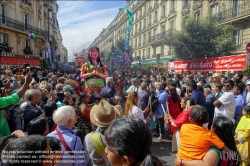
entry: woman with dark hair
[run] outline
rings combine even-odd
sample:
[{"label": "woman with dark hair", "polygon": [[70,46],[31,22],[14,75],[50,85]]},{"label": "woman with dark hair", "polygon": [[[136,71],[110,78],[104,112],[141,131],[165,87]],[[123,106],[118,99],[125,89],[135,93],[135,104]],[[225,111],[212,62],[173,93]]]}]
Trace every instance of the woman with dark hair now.
[{"label": "woman with dark hair", "polygon": [[222,116],[220,117],[216,117],[213,119],[213,123],[211,129],[225,144],[228,148],[234,152],[233,155],[235,156],[227,156],[226,157],[227,153],[222,152],[218,149],[215,147],[210,147],[206,153],[206,154],[202,160],[193,160],[189,161],[183,160],[181,161],[178,155],[175,161],[176,165],[179,166],[181,162],[184,166],[195,166],[199,165],[200,166],[204,165],[211,166],[221,166],[221,165],[225,166],[229,165],[232,166],[236,166],[240,164],[240,157],[237,151],[236,145],[233,134],[234,126],[233,122],[227,117]]},{"label": "woman with dark hair", "polygon": [[172,118],[176,119],[176,117],[180,114],[182,110],[180,109],[182,109],[180,105],[181,100],[178,94],[177,93],[176,88],[172,86],[170,86],[169,89],[170,94],[168,96],[168,102],[169,112]]},{"label": "woman with dark hair", "polygon": [[52,160],[53,164],[53,165],[61,163],[62,159],[63,151],[62,153],[61,145],[61,141],[58,139],[54,137],[48,137],[50,136],[46,137],[48,143],[53,153],[52,155],[54,156],[54,160]]},{"label": "woman with dark hair", "polygon": [[100,88],[104,87],[104,81],[108,76],[107,70],[106,66],[103,65],[100,59],[100,53],[99,48],[94,46],[95,47],[91,47],[88,52],[88,56],[89,62],[86,63],[81,66],[81,72],[80,77],[86,80],[86,84],[85,87],[87,88],[90,82],[95,82],[99,88],[99,89],[98,93],[100,90]]},{"label": "woman with dark hair", "polygon": [[[50,132],[49,127],[50,129],[47,118],[43,117],[38,117],[34,119],[29,122],[27,128],[27,134],[30,135],[36,135],[34,134],[42,135],[46,136]],[[24,132],[20,130],[17,130],[13,132],[12,135],[14,135],[14,136],[19,138],[20,137],[25,136]]]},{"label": "woman with dark hair", "polygon": [[165,115],[164,119],[165,123],[167,120],[170,125],[170,132],[172,136],[172,150],[173,152],[177,152],[180,147],[180,129],[183,124],[190,123],[189,118],[189,113],[191,108],[193,107],[194,103],[195,102],[191,102],[188,98],[183,97],[185,98],[182,98],[180,103],[181,107],[183,110],[175,119],[173,118],[168,114]]},{"label": "woman with dark hair", "polygon": [[90,102],[90,94],[85,92],[80,92],[79,97],[79,103],[77,104],[78,112],[78,117],[79,115],[77,126],[78,124],[78,128],[84,133],[84,136],[91,132],[92,130],[92,126],[90,122],[90,114],[91,108],[88,103]]},{"label": "woman with dark hair", "polygon": [[158,158],[154,156],[151,152],[152,140],[151,133],[147,125],[141,120],[132,116],[131,118],[120,118],[112,122],[108,128],[105,133],[106,145],[105,152],[109,160],[112,165],[121,166],[125,165],[134,166],[162,166],[162,164]]},{"label": "woman with dark hair", "polygon": [[33,135],[35,134],[44,135],[46,136],[49,132],[49,125],[47,119],[48,118],[43,117],[39,117],[37,118],[36,118],[30,121],[28,125],[27,130],[28,135]]}]

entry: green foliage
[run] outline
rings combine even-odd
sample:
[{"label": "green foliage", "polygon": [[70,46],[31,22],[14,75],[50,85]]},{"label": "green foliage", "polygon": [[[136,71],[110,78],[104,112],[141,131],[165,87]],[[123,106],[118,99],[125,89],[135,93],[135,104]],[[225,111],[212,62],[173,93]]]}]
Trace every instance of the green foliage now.
[{"label": "green foliage", "polygon": [[43,60],[40,60],[40,67],[43,69],[48,69],[49,68],[49,64],[45,59],[41,59]]},{"label": "green foliage", "polygon": [[250,76],[250,66],[246,66],[244,70],[243,69],[243,74],[247,76]]},{"label": "green foliage", "polygon": [[235,28],[231,25],[217,25],[213,17],[206,18],[204,19],[198,20],[192,17],[185,20],[185,24],[183,23],[183,31],[177,31],[174,33],[167,36],[165,40],[165,44],[173,48],[177,57],[181,59],[200,59],[206,56],[207,58],[212,57],[217,57],[223,55],[227,55],[231,53],[229,52],[235,51],[236,47],[235,46],[235,41],[232,36],[232,32]]}]

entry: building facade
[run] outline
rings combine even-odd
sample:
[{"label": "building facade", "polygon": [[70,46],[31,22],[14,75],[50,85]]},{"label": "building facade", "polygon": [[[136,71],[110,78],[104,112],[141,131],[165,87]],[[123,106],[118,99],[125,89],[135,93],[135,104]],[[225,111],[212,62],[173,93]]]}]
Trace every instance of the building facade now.
[{"label": "building facade", "polygon": [[[56,0],[37,1],[25,0],[0,0],[0,44],[5,46],[7,42],[9,49],[11,50],[1,50],[1,64],[12,65],[21,64],[25,62],[38,66],[40,65],[39,60],[44,58],[48,59],[48,40],[50,44],[52,61],[53,62],[59,59],[63,62],[63,57],[67,52],[65,48],[62,43],[62,39],[57,18],[58,6]],[[32,33],[36,35],[36,39],[31,39],[28,35]]]},{"label": "building facade", "polygon": [[[156,58],[156,54],[160,54],[160,57],[174,57],[174,51],[164,44],[165,37],[177,30],[182,30],[183,23],[188,16],[193,16],[199,19],[205,18],[211,14],[215,16],[218,24],[223,24],[232,23],[237,29],[232,33],[236,38],[235,45],[236,43],[238,51],[245,51],[245,44],[250,42],[250,0],[232,0],[228,1],[212,0],[185,0],[181,1],[179,0],[157,1],[132,1],[128,1],[125,8],[120,9],[118,14],[106,29],[104,29],[89,47],[94,46],[99,47],[101,51],[110,51],[112,44],[116,44],[116,42],[120,37],[125,39],[126,35],[128,17],[125,11],[126,7],[132,10],[134,14],[134,21],[131,33],[130,45],[132,48],[132,56],[135,57],[139,56],[142,59],[147,59]],[[84,54],[87,54],[86,50]]]}]

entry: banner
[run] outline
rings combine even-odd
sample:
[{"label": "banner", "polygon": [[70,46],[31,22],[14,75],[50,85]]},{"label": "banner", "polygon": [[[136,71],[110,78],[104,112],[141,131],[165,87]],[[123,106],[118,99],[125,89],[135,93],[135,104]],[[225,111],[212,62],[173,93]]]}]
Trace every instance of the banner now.
[{"label": "banner", "polygon": [[48,57],[50,61],[50,67],[52,67],[52,63],[51,52],[50,44],[48,42]]},{"label": "banner", "polygon": [[172,70],[179,71],[183,70],[186,71],[225,71],[232,70],[237,71],[244,70],[245,66],[246,66],[247,56],[246,54],[239,54],[241,55],[225,56],[226,57],[211,58],[196,60],[175,61],[173,62],[166,62],[168,66],[168,70]]}]

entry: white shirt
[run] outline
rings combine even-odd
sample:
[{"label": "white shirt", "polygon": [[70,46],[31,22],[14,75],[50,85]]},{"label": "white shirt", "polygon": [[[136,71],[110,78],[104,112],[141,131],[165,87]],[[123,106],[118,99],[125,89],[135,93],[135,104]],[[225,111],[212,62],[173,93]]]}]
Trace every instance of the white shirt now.
[{"label": "white shirt", "polygon": [[233,123],[235,122],[234,118],[235,110],[235,97],[233,91],[227,91],[229,92],[224,92],[220,98],[218,100],[223,104],[219,107],[215,107],[214,117],[223,116],[230,118],[230,121],[231,119]]},{"label": "white shirt", "polygon": [[247,103],[250,103],[248,102],[250,99],[250,89],[247,94],[246,99]]},{"label": "white shirt", "polygon": [[144,121],[145,124],[146,122],[146,121],[144,117],[143,112],[140,108],[134,105],[133,104],[132,111],[129,111],[129,116],[127,117],[135,117],[140,119]]},{"label": "white shirt", "polygon": [[140,90],[141,92],[141,88],[138,84],[138,86],[131,85],[133,86],[130,86],[128,90],[127,89],[126,93],[135,92],[137,92],[139,95]]},{"label": "white shirt", "polygon": [[180,96],[181,96],[181,90],[178,86],[176,89],[177,94]]}]

